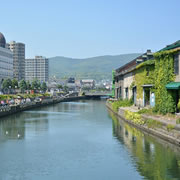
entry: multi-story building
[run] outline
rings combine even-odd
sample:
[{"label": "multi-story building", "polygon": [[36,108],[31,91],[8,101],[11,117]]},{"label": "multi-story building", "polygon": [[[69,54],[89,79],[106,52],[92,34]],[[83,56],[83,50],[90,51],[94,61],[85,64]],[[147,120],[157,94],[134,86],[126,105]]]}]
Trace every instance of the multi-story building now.
[{"label": "multi-story building", "polygon": [[152,54],[151,50],[147,50],[147,52],[134,59],[128,63],[121,67],[115,70],[114,79],[115,77],[115,98],[118,99],[130,99],[132,96],[134,99],[134,94],[136,93],[136,89],[134,87],[130,87],[133,85],[134,77],[134,70],[136,69],[137,65],[148,60],[153,58],[153,52]]},{"label": "multi-story building", "polygon": [[91,79],[82,79],[81,81],[82,87],[86,88],[90,88],[93,89],[95,86],[95,80]]},{"label": "multi-story building", "polygon": [[6,48],[6,40],[2,33],[0,33],[0,86],[1,84],[3,79],[7,79],[8,78],[12,79],[13,77],[13,54],[10,50]]},{"label": "multi-story building", "polygon": [[12,42],[6,44],[7,48],[11,50],[13,53],[13,75],[15,79],[20,80],[25,79],[25,44],[13,41],[10,41]]},{"label": "multi-story building", "polygon": [[40,56],[35,56],[35,58],[33,59],[26,59],[25,62],[25,80],[27,81],[31,81],[31,82],[35,79],[36,79],[42,82],[44,81],[47,82],[49,77],[49,63],[47,58]]}]

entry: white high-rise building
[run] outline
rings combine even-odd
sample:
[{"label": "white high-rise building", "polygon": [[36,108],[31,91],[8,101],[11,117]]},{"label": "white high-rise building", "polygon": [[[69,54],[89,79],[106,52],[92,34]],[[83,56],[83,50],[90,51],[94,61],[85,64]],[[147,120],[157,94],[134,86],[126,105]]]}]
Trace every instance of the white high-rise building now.
[{"label": "white high-rise building", "polygon": [[3,79],[7,79],[8,78],[12,79],[13,77],[13,54],[10,50],[6,48],[6,40],[3,34],[1,32],[0,34],[0,84],[1,84]]},{"label": "white high-rise building", "polygon": [[13,41],[10,41],[12,42],[6,44],[7,48],[11,50],[13,53],[13,77],[19,81],[23,79],[25,79],[25,44]]},{"label": "white high-rise building", "polygon": [[46,82],[48,81],[49,75],[49,62],[47,58],[40,56],[35,56],[35,58],[33,59],[26,59],[25,62],[25,80],[28,81],[32,82],[35,79],[39,80],[41,82],[45,81]]}]

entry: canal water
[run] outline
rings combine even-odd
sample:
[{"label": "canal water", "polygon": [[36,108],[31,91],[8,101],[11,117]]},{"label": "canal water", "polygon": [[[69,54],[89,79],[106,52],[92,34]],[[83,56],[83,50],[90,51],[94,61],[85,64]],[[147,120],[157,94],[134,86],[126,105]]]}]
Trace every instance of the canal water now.
[{"label": "canal water", "polygon": [[180,150],[176,147],[160,140],[147,135],[123,122],[120,118],[119,121],[114,115],[108,112],[104,101],[81,101],[73,102],[63,103],[31,110],[7,117],[1,118],[0,125],[0,180],[91,180],[107,180],[120,179],[124,180],[151,179],[163,180],[168,179],[180,179]]}]

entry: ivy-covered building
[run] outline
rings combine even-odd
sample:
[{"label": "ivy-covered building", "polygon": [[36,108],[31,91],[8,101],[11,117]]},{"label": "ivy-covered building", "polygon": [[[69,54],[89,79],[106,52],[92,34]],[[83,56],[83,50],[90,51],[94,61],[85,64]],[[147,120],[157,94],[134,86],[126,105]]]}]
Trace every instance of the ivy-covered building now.
[{"label": "ivy-covered building", "polygon": [[180,65],[179,67],[180,61],[180,40],[168,46],[153,54],[154,59],[149,60],[138,65],[136,67],[133,72],[134,72],[133,90],[134,100],[134,104],[141,107],[154,107],[154,110],[161,113],[166,114],[166,113],[178,111],[178,104],[180,96]]},{"label": "ivy-covered building", "polygon": [[180,112],[180,40],[174,43],[167,46],[156,53],[152,54],[150,50],[133,60],[121,67],[115,70],[114,81],[115,79],[115,99],[128,99],[133,98],[135,105],[139,107],[154,107],[154,110],[164,114],[169,113]]},{"label": "ivy-covered building", "polygon": [[169,113],[171,113],[179,111],[178,109],[178,105],[180,97],[180,40],[174,43],[167,46],[156,53],[154,54],[155,60],[155,72],[154,70],[155,81],[154,83],[155,87],[156,101],[155,110],[164,114]]},{"label": "ivy-covered building", "polygon": [[134,104],[141,107],[149,106],[150,107],[154,107],[154,110],[163,114],[177,112],[179,111],[178,105],[180,97],[180,40],[168,46],[153,54],[154,59],[149,60],[138,65],[136,67],[133,72],[134,72],[133,90],[134,100]]},{"label": "ivy-covered building", "polygon": [[131,61],[123,66],[115,70],[114,76],[115,84],[115,98],[118,99],[129,99],[133,97],[135,98],[135,93],[133,88],[133,84],[135,76],[135,71],[134,71],[138,65],[148,60],[153,58],[153,54],[152,54],[151,50],[147,50],[147,52],[136,58]]},{"label": "ivy-covered building", "polygon": [[154,73],[155,65],[155,61],[153,58],[149,60],[142,63],[137,66],[136,67],[134,71],[135,77],[134,75],[133,88],[132,86],[134,100],[134,104],[139,107],[143,107],[148,106],[154,107],[155,105],[155,101],[154,82]]}]

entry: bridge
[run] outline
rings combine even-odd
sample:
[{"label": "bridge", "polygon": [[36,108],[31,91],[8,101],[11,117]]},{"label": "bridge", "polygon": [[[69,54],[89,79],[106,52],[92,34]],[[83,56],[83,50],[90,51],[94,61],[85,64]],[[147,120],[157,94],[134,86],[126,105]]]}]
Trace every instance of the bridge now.
[{"label": "bridge", "polygon": [[94,98],[98,99],[103,98],[109,98],[111,96],[112,92],[110,91],[86,91],[85,94],[86,97],[89,98],[93,98],[94,100]]}]

